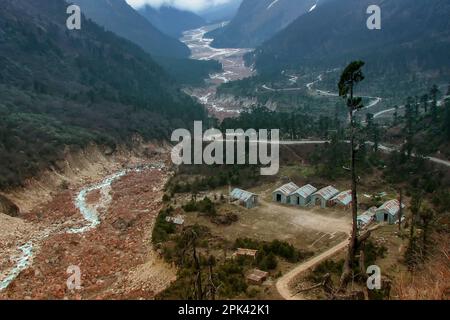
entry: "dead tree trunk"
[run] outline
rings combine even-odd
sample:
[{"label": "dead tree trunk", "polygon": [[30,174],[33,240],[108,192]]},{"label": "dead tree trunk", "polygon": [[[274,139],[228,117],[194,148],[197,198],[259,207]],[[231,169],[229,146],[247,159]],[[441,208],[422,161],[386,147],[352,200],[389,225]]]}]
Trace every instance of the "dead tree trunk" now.
[{"label": "dead tree trunk", "polygon": [[196,248],[195,239],[193,242],[193,257],[195,265],[196,273],[196,281],[195,279],[196,285],[196,299],[199,300],[203,300],[204,295],[203,292],[202,279],[201,268],[199,260],[197,255]]},{"label": "dead tree trunk", "polygon": [[211,300],[215,301],[216,297],[217,288],[214,282],[213,275],[213,268],[215,261],[213,256],[210,256],[209,261],[209,293]]}]

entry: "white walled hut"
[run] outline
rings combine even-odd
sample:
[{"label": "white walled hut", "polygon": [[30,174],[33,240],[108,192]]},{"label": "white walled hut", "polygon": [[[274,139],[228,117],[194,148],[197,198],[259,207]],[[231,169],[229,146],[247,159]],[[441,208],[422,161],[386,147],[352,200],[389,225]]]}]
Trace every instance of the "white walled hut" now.
[{"label": "white walled hut", "polygon": [[240,205],[248,209],[250,209],[256,207],[258,203],[258,197],[256,194],[240,189],[236,188],[231,192],[230,197],[232,201],[238,201]]},{"label": "white walled hut", "polygon": [[291,194],[292,194],[300,188],[295,184],[296,183],[291,182],[287,184],[286,184],[275,190],[272,194],[272,198],[274,202],[289,204],[290,202],[290,198]]},{"label": "white walled hut", "polygon": [[[390,224],[394,224],[398,222],[398,217],[400,209],[400,202],[397,200],[390,200],[384,204],[376,210],[376,218],[377,222],[386,222]],[[403,208],[405,207],[403,204]]]},{"label": "white walled hut", "polygon": [[377,208],[376,207],[372,207],[361,215],[360,214],[357,218],[357,225],[360,230],[365,228],[373,222],[375,221],[376,212]]},{"label": "white walled hut", "polygon": [[313,204],[318,205],[319,205],[323,208],[325,208],[330,205],[332,204],[332,199],[340,192],[336,188],[332,186],[328,186],[320,190],[313,194],[312,198]]},{"label": "white walled hut", "polygon": [[298,189],[293,193],[290,196],[290,204],[298,206],[304,207],[308,206],[311,202],[312,198],[312,196],[317,190],[318,189],[313,186],[309,184]]},{"label": "white walled hut", "polygon": [[333,204],[339,207],[347,209],[350,209],[352,205],[352,190],[348,190],[340,193],[334,197],[332,199]]}]

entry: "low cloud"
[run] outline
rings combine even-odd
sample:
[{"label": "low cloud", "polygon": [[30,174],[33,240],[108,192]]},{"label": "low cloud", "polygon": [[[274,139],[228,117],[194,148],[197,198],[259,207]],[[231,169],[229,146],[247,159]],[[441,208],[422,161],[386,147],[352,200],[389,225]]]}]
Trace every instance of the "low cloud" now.
[{"label": "low cloud", "polygon": [[161,7],[162,5],[166,5],[178,8],[180,9],[193,11],[198,12],[212,7],[234,1],[232,0],[126,0],[129,4],[135,8],[141,7],[145,5],[150,5],[157,8]]}]

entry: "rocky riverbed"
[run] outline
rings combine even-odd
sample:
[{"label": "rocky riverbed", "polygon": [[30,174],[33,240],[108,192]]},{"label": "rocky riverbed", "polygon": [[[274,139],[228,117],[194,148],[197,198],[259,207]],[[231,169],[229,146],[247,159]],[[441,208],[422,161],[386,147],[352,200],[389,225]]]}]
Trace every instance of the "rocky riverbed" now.
[{"label": "rocky riverbed", "polygon": [[239,98],[231,96],[218,96],[217,91],[218,85],[228,82],[242,79],[254,75],[254,70],[250,67],[246,66],[244,60],[244,55],[253,50],[245,48],[226,48],[220,49],[211,47],[212,39],[205,36],[208,32],[220,26],[221,25],[212,25],[184,32],[183,36],[180,40],[190,48],[192,53],[191,58],[198,60],[216,60],[221,63],[223,67],[223,71],[219,73],[211,74],[209,78],[205,80],[205,85],[201,87],[191,88],[186,88],[185,92],[196,98],[208,109],[209,113],[220,119],[239,115],[242,110],[251,106],[257,102],[253,99]]}]

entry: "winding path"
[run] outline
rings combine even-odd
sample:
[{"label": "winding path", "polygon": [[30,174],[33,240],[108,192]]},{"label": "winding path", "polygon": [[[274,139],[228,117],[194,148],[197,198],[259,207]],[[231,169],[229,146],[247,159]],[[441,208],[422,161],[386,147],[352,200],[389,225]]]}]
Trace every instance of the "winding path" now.
[{"label": "winding path", "polygon": [[[323,81],[323,74],[320,74],[317,79],[311,82],[306,84],[307,91],[313,91],[317,94],[321,96],[332,97],[340,97],[337,93],[332,92],[318,89],[313,89],[314,85],[319,82]],[[270,87],[266,84],[260,86],[265,90],[273,92],[289,92],[303,90],[303,87],[283,88],[277,89]],[[372,108],[378,105],[383,99],[381,97],[363,96],[361,97],[363,98],[371,100],[368,105],[363,108],[363,110],[367,110]],[[298,77],[290,75],[287,75],[289,82],[294,83],[297,81]],[[392,111],[391,109],[381,112],[377,113],[374,118],[376,118],[387,112]],[[334,70],[325,72],[328,73],[332,72],[336,70]]]},{"label": "winding path", "polygon": [[[292,140],[294,141],[281,141],[277,144],[282,145],[298,145],[319,144],[324,144],[329,143],[331,142],[327,140],[311,141],[304,141],[302,140],[296,141]],[[449,168],[450,168],[450,161],[445,160],[433,157],[423,157],[426,159],[434,163],[445,166]],[[379,145],[379,149],[384,152],[387,153],[391,153],[397,151],[398,151],[398,149],[393,147],[389,147],[384,145]],[[367,140],[366,144],[374,146],[374,142],[368,141]],[[413,154],[412,156],[416,157],[417,155]],[[349,140],[344,142],[349,143]],[[266,143],[272,143],[270,141]]]},{"label": "winding path", "polygon": [[277,290],[282,297],[286,300],[304,300],[304,297],[300,294],[293,294],[289,287],[290,283],[297,277],[303,273],[309,270],[318,264],[330,258],[346,248],[348,246],[349,240],[347,239],[326,251],[302,263],[278,279],[276,286]]}]

